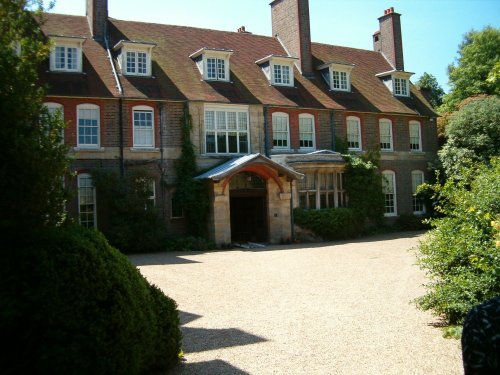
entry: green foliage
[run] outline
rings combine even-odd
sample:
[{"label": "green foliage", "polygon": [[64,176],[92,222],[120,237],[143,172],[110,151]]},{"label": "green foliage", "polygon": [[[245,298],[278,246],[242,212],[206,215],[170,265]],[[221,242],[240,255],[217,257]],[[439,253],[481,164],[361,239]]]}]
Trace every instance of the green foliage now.
[{"label": "green foliage", "polygon": [[190,138],[192,126],[192,120],[186,107],[181,121],[182,127],[182,144],[181,155],[175,165],[177,177],[177,183],[175,197],[184,211],[184,214],[187,221],[189,234],[195,237],[207,237],[207,222],[209,210],[209,194],[206,184],[202,181],[194,179],[197,169],[195,152]]},{"label": "green foliage", "polygon": [[406,214],[400,214],[397,218],[394,224],[394,229],[405,231],[427,230],[431,228],[430,227],[427,221],[428,217],[424,217],[416,215]]},{"label": "green foliage", "polygon": [[382,222],[384,210],[384,199],[381,176],[378,172],[378,165],[379,155],[375,151],[362,156],[352,155],[345,155],[344,157],[348,162],[345,172],[345,186],[348,197],[348,207],[357,210],[369,220],[378,225]]},{"label": "green foliage", "polygon": [[498,64],[500,60],[500,29],[488,26],[481,31],[471,31],[464,36],[464,40],[459,47],[457,65],[452,64],[448,67],[449,79],[451,90],[444,98],[443,108],[440,109],[441,112],[450,112],[454,111],[462,100],[475,95],[482,94],[496,95],[500,94],[500,82],[498,79]]},{"label": "green foliage", "polygon": [[309,210],[298,208],[294,208],[294,220],[296,224],[303,228],[310,230],[325,240],[337,240],[351,238],[361,235],[364,227],[364,216],[357,210],[346,208],[340,208],[316,210]]},{"label": "green foliage", "polygon": [[39,65],[48,57],[49,47],[44,41],[40,30],[31,13],[25,10],[26,5],[42,10],[41,2],[18,0],[0,0],[0,117],[3,121],[0,130],[0,192],[1,227],[6,234],[12,234],[21,229],[26,232],[44,225],[52,226],[61,224],[65,218],[63,210],[66,193],[61,182],[68,170],[67,148],[58,141],[60,132],[65,125],[59,116],[50,116],[42,104],[45,89],[37,85]]},{"label": "green foliage", "polygon": [[415,84],[420,90],[427,91],[429,99],[433,107],[435,108],[439,107],[442,103],[445,93],[444,91],[437,81],[436,77],[426,72],[425,71]]},{"label": "green foliage", "polygon": [[100,203],[107,215],[107,225],[102,226],[104,233],[111,244],[125,253],[138,253],[162,251],[166,249],[167,231],[158,209],[154,206],[149,198],[152,194],[151,187],[151,180],[143,170],[131,171],[122,177],[117,172],[103,169],[97,169],[92,172],[92,178],[96,187]]},{"label": "green foliage", "polygon": [[488,162],[490,157],[500,155],[500,98],[497,96],[489,96],[467,101],[459,110],[451,115],[446,128],[447,142],[439,154],[440,159],[447,176],[457,176],[462,167],[470,168],[476,162]]},{"label": "green foliage", "polygon": [[141,374],[165,370],[178,362],[181,336],[178,313],[175,302],[166,296],[156,287],[149,285],[147,281],[125,256],[109,245],[101,233],[74,225],[68,228],[46,229],[34,239],[19,238],[14,251],[0,254],[0,271],[3,283],[0,293],[0,331],[6,344],[0,355],[3,372],[20,374],[39,373],[68,374]]},{"label": "green foliage", "polygon": [[458,324],[462,322],[467,312],[475,305],[500,294],[500,247],[495,238],[498,234],[497,227],[500,217],[500,158],[494,157],[489,165],[483,164],[476,167],[461,171],[461,179],[450,178],[443,184],[434,186],[438,204],[435,209],[444,216],[431,220],[432,229],[420,245],[418,258],[419,264],[427,273],[430,278],[430,283],[426,285],[427,293],[416,301],[418,306],[425,310],[432,310],[436,315],[440,315],[450,324]]}]

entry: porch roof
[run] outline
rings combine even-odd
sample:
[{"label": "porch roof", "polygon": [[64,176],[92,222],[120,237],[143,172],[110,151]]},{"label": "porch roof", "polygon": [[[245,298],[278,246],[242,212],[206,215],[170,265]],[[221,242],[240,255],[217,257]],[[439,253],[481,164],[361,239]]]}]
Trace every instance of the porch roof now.
[{"label": "porch roof", "polygon": [[303,174],[295,171],[288,167],[280,164],[259,153],[251,154],[236,158],[230,160],[194,178],[197,179],[208,179],[216,181],[219,181],[230,175],[251,165],[258,164],[265,165],[290,178],[295,179],[303,179]]}]

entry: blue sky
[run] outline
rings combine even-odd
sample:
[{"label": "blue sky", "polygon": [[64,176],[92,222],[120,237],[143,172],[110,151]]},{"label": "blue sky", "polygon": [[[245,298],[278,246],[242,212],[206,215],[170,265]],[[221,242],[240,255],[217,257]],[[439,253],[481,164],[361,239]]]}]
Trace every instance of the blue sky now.
[{"label": "blue sky", "polygon": [[[412,79],[413,83],[425,72],[433,74],[444,89],[448,91],[447,66],[455,61],[459,44],[463,39],[463,35],[470,30],[480,30],[489,25],[500,28],[500,0],[309,0],[312,41],[364,49],[372,49],[372,35],[378,28],[378,17],[382,16],[385,8],[393,7],[396,12],[401,13],[405,69],[415,73]],[[235,31],[241,26],[245,26],[248,32],[263,35],[271,35],[271,25],[270,0],[140,0],[140,7],[135,0],[109,0],[109,16],[119,19],[198,27],[230,31]],[[56,4],[51,12],[68,14],[85,15],[85,0],[56,0]]]}]

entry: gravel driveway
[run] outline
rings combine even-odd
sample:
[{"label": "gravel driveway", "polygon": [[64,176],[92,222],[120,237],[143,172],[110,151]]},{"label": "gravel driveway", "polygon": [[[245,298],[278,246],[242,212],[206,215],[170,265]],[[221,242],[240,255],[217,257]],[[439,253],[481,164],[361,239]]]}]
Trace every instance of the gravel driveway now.
[{"label": "gravel driveway", "polygon": [[174,370],[174,374],[393,374],[463,374],[459,341],[443,338],[436,318],[415,308],[409,301],[423,293],[424,274],[415,264],[414,248],[423,234],[419,231],[370,237],[350,242],[272,246],[262,249],[219,251],[207,253],[184,252],[130,256],[131,260],[148,280],[157,285],[178,303],[181,317],[185,361]]}]

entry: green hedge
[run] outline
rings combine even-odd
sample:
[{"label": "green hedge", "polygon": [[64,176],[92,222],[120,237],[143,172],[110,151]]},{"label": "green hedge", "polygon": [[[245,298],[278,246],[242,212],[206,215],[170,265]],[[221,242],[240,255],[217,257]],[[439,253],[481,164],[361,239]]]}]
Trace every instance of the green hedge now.
[{"label": "green hedge", "polygon": [[359,211],[347,208],[340,208],[316,210],[308,210],[297,208],[294,211],[294,222],[301,227],[312,231],[325,240],[336,240],[357,237],[363,233],[365,217]]},{"label": "green hedge", "polygon": [[177,363],[180,350],[181,337],[176,303],[147,282],[125,256],[109,245],[103,235],[96,231],[76,226],[71,228],[48,230],[32,240],[19,238],[19,242],[1,255],[0,268],[3,283],[0,289],[0,331],[5,348],[1,353],[2,372],[8,373],[93,374],[141,374],[165,370]]}]

